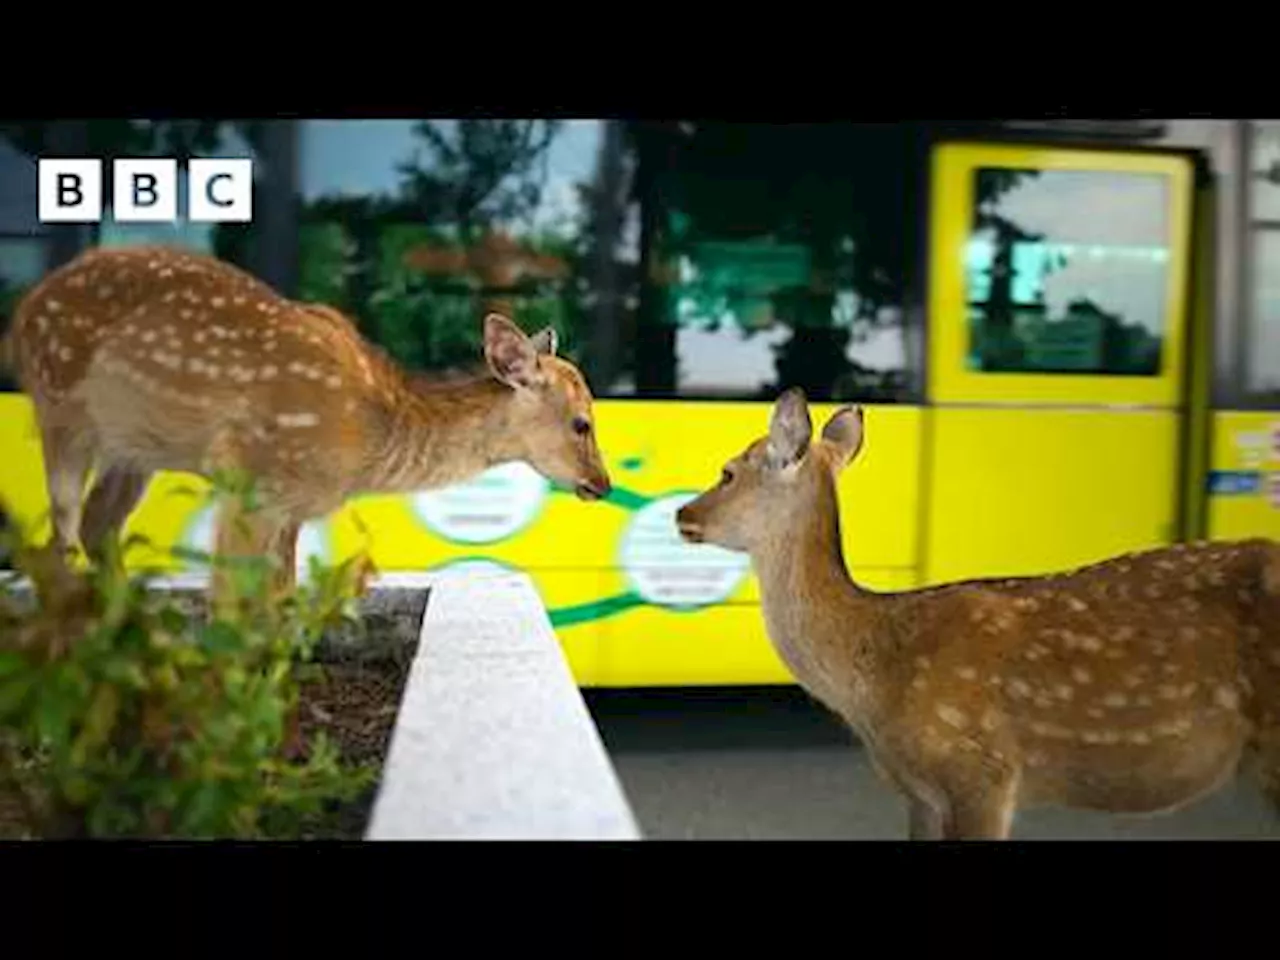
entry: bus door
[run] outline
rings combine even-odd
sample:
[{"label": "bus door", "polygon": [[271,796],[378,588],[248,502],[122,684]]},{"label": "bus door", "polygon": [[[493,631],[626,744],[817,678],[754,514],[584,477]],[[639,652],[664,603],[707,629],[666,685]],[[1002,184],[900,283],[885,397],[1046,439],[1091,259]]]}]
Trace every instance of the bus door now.
[{"label": "bus door", "polygon": [[921,572],[924,583],[1058,571],[1121,553],[1171,543],[1181,536],[1189,383],[1191,229],[1194,183],[1194,161],[1188,156],[1003,144],[944,143],[932,152],[926,351],[927,412]]}]

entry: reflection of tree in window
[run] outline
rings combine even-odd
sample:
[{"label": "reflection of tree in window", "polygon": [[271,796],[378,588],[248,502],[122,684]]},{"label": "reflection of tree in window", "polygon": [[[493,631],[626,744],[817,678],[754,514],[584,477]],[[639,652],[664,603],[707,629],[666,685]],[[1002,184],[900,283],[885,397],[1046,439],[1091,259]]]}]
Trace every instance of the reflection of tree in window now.
[{"label": "reflection of tree in window", "polygon": [[[988,169],[977,171],[973,232],[966,255],[971,363],[986,371],[1082,372],[1151,375],[1159,369],[1160,338],[1142,323],[1158,327],[1162,320],[1165,264],[1168,252],[1163,236],[1163,184],[1151,177],[1077,172]],[[1033,231],[1010,213],[1016,199],[1025,213],[1050,229]],[[1127,219],[1113,205],[1123,197],[1135,217]],[[1034,192],[1022,192],[1035,182]]]},{"label": "reflection of tree in window", "polygon": [[475,364],[479,349],[479,319],[487,308],[508,311],[525,330],[550,324],[560,335],[561,351],[581,362],[597,392],[606,393],[631,361],[629,325],[639,278],[627,237],[631,146],[620,121],[477,120],[306,122],[302,131],[303,167],[320,180],[311,186],[304,174],[300,264],[302,296],[336,305],[356,317],[367,334],[407,365],[421,369]]},{"label": "reflection of tree in window", "polygon": [[1036,171],[980,170],[977,179],[977,214],[975,228],[978,249],[986,255],[978,259],[987,263],[984,278],[985,298],[981,305],[980,325],[973,327],[977,340],[976,348],[983,369],[991,371],[1021,369],[1025,362],[1023,344],[1015,331],[1015,317],[1044,316],[1043,284],[1029,278],[1027,254],[1043,250],[1044,234],[1026,231],[999,212],[997,200],[1021,181],[1038,176]]},{"label": "reflection of tree in window", "polygon": [[[922,141],[913,125],[699,123],[683,130],[677,124],[647,125],[639,131],[648,190],[643,197],[645,274],[655,286],[642,300],[637,383],[640,394],[669,394],[685,377],[675,365],[676,322],[745,342],[769,334],[776,340],[773,376],[761,388],[766,396],[786,385],[800,385],[814,398],[891,398],[901,393],[902,369],[867,370],[850,357],[850,346],[886,327],[896,326],[905,297],[919,200],[915,183]],[[720,284],[696,277],[704,261],[734,246],[742,262],[737,280]],[[748,259],[771,249],[808,261],[797,277],[780,268],[774,283],[763,279],[774,267],[753,273]],[[761,389],[725,371],[722,381],[708,388],[722,395],[751,394]],[[687,285],[680,281],[680,263],[692,264],[695,276]]]},{"label": "reflection of tree in window", "polygon": [[413,125],[414,155],[396,166],[400,184],[392,195],[329,196],[304,207],[303,294],[353,312],[370,336],[403,362],[419,368],[473,363],[480,346],[478,320],[483,311],[494,309],[515,314],[524,328],[552,325],[571,349],[578,326],[573,298],[562,296],[578,267],[579,249],[562,232],[530,230],[531,221],[543,201],[548,150],[563,126],[563,121],[470,119],[457,121],[422,121]]}]

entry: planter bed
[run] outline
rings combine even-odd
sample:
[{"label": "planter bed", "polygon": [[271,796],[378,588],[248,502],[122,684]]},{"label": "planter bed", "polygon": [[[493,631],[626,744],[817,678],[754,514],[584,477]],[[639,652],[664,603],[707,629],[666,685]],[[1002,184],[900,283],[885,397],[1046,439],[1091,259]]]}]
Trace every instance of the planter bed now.
[{"label": "planter bed", "polygon": [[[373,765],[380,773],[388,751],[407,677],[416,652],[429,591],[422,583],[372,588],[359,605],[366,632],[363,643],[354,631],[334,631],[326,635],[316,649],[308,674],[301,683],[299,702],[299,729],[306,743],[322,732],[338,750],[344,765]],[[355,800],[335,807],[307,826],[305,839],[363,840],[381,778]],[[170,591],[183,611],[200,618],[207,606],[199,580],[185,578],[157,582],[156,588]],[[17,799],[0,790],[0,839],[19,839],[28,836],[23,808]]]},{"label": "planter bed", "polygon": [[[373,766],[378,779],[361,797],[316,817],[302,828],[305,838],[346,840],[465,839],[640,839],[639,831],[603,744],[569,670],[536,588],[525,575],[439,576],[407,573],[379,575],[359,605],[363,630],[336,630],[324,637],[302,681],[297,745],[323,731],[346,763]],[[152,582],[197,616],[205,605],[200,578]],[[419,651],[419,636],[429,634],[430,649]],[[6,822],[0,797],[0,832]]]}]

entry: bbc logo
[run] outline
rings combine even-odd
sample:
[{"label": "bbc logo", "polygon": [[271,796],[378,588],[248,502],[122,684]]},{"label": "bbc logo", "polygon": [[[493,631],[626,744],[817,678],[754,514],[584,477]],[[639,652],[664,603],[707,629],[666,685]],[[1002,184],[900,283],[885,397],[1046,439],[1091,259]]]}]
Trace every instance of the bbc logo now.
[{"label": "bbc logo", "polygon": [[[178,218],[178,165],[176,159],[118,159],[113,162],[113,187],[112,218],[119,222],[175,222]],[[39,159],[39,218],[42,223],[97,223],[103,216],[103,161],[96,159],[59,159]],[[253,177],[251,159],[192,159],[187,164],[188,182],[187,218],[194,222],[249,222],[252,218]]]}]

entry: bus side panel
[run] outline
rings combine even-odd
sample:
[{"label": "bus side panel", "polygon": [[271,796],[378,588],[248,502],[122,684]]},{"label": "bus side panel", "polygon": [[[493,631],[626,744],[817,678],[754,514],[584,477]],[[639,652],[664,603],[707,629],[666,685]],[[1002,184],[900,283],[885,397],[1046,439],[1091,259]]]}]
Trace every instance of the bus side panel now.
[{"label": "bus side panel", "polygon": [[20,393],[0,393],[0,462],[0,501],[16,525],[34,539],[43,540],[49,536],[50,529],[47,517],[48,505],[42,449],[29,398]]},{"label": "bus side panel", "polygon": [[[668,686],[787,685],[796,682],[770,645],[759,602],[735,603],[728,602],[685,613],[650,605],[633,607],[601,622],[602,653],[598,673],[604,678],[600,686],[627,688]],[[874,590],[893,591],[915,587],[917,579],[915,569],[852,567],[851,572],[861,585]]]},{"label": "bus side panel", "polygon": [[[327,562],[338,562],[366,549],[381,570],[458,571],[497,566],[528,572],[540,592],[577,678],[583,684],[787,682],[767,643],[758,611],[758,586],[745,556],[681,543],[670,518],[679,503],[715,482],[723,463],[767,431],[771,404],[757,402],[599,401],[596,427],[616,489],[606,503],[582,503],[568,493],[544,489],[524,477],[492,489],[480,482],[467,494],[445,490],[428,510],[414,495],[360,497],[305,532],[303,547]],[[840,478],[844,541],[851,568],[889,589],[913,585],[917,576],[920,408],[877,406],[867,409],[867,442],[860,457]],[[156,477],[126,529],[153,540],[156,551],[133,555],[131,565],[180,567],[164,552],[178,544],[210,549],[212,525],[201,497],[209,487],[197,477],[167,472]],[[0,493],[21,523],[31,525],[47,511],[42,461],[27,398],[5,396],[0,440],[11,453],[0,472]],[[815,436],[838,405],[813,405]],[[47,537],[47,523],[34,536]]]},{"label": "bus side panel", "polygon": [[1217,411],[1213,417],[1211,458],[1208,485],[1208,538],[1229,540],[1263,536],[1280,539],[1280,412]]},{"label": "bus side panel", "polygon": [[1126,552],[1171,543],[1175,533],[1178,434],[1179,424],[1175,412],[1006,408],[976,409],[938,409],[932,410],[930,483],[925,558],[925,582],[932,584],[974,577],[1034,574],[1063,570]]},{"label": "bus side panel", "polygon": [[[793,681],[768,642],[759,605],[759,585],[740,555],[730,562],[742,564],[742,579],[731,593],[700,608],[672,610],[644,595],[663,579],[677,578],[679,564],[694,562],[686,548],[664,554],[651,566],[639,567],[620,542],[609,598],[616,606],[601,616],[601,685],[618,687],[789,683]],[[854,578],[871,589],[898,590],[917,585],[918,519],[922,409],[913,407],[869,405],[866,409],[866,440],[859,458],[842,473],[838,486],[845,556]],[[650,496],[678,490],[700,491],[716,481],[721,465],[767,431],[770,405],[759,403],[712,404],[627,402],[602,405],[598,418],[602,441],[610,457],[626,457],[631,448],[654,450],[654,471],[626,483]],[[810,408],[815,437],[839,405],[814,403]],[[574,516],[585,534],[592,517],[585,510]]]}]

